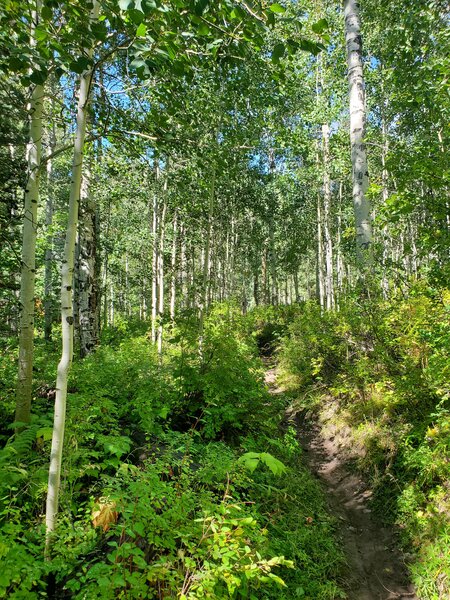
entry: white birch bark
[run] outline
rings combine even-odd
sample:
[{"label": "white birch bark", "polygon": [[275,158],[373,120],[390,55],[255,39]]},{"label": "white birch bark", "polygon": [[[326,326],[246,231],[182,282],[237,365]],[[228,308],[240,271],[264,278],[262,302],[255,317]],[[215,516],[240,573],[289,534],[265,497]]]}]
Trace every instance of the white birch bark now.
[{"label": "white birch bark", "polygon": [[[67,226],[62,267],[61,295],[62,349],[62,353],[57,372],[55,406],[46,509],[46,553],[48,557],[51,548],[52,536],[56,526],[56,519],[58,511],[63,443],[64,437],[68,377],[73,357],[73,300],[72,293],[76,236],[83,162],[83,155],[90,88],[92,77],[92,70],[88,69],[81,75],[78,94],[76,128],[74,146]],[[90,16],[92,22],[98,18],[100,5],[98,1],[94,0]],[[93,47],[87,53],[90,59],[93,54]]]},{"label": "white birch bark", "polygon": [[[157,342],[158,354],[162,355],[163,331],[164,298],[164,256],[165,234],[165,220],[167,205],[166,198],[164,198],[161,217],[159,242],[158,263],[158,327]],[[167,177],[164,186],[164,196],[165,196],[167,189]]]},{"label": "white birch bark", "polygon": [[188,277],[187,252],[186,243],[186,238],[185,225],[183,221],[180,226],[181,250],[181,265],[180,263],[181,275],[180,287],[181,289],[181,304],[182,308],[188,308],[189,304],[188,299],[187,283]]},{"label": "white birch bark", "polygon": [[209,295],[210,273],[210,252],[212,228],[214,209],[215,190],[216,170],[214,167],[212,174],[209,197],[207,224],[205,242],[203,250],[204,254],[202,282],[201,299],[199,309],[199,328],[200,350],[201,346],[204,326],[204,318]]},{"label": "white birch bark", "polygon": [[323,218],[322,214],[323,214],[320,195],[317,196],[317,229],[316,252],[317,256],[316,267],[316,293],[321,308],[324,309],[325,305],[325,279],[324,272],[323,249],[323,224],[322,220]]},{"label": "white birch bark", "polygon": [[[388,182],[389,178],[386,164],[387,156],[389,150],[387,132],[387,126],[384,114],[382,117],[382,137],[383,135],[381,160],[382,164],[382,196],[383,206],[385,206],[389,197]],[[382,233],[382,242],[383,246],[382,257],[382,279],[381,284],[383,296],[386,300],[388,296],[389,290],[389,285],[387,264],[389,252],[388,247],[389,240],[387,226],[384,226]]]},{"label": "white birch bark", "polygon": [[[152,231],[153,244],[152,247],[152,287],[151,310],[151,335],[152,343],[156,344],[157,331],[156,326],[158,304],[158,281],[157,277],[158,261],[158,246],[157,241],[158,219],[158,207],[157,194],[155,189],[153,200]],[[158,178],[158,169],[157,171],[157,180]]]},{"label": "white birch bark", "polygon": [[171,281],[170,304],[170,317],[172,321],[175,317],[176,297],[176,293],[177,273],[176,269],[177,255],[177,235],[178,219],[177,210],[175,210],[172,227],[173,238],[172,241],[171,268]]},{"label": "white birch bark", "polygon": [[366,194],[369,183],[366,150],[364,139],[366,117],[365,108],[365,88],[363,72],[361,31],[358,0],[344,0],[345,35],[347,55],[349,94],[351,154],[353,173],[353,200],[356,230],[356,239],[358,258],[361,265],[370,261],[370,248],[372,239],[371,206]]},{"label": "white birch bark", "polygon": [[[52,279],[53,243],[53,235],[51,231],[53,220],[53,162],[50,158],[47,162],[47,192],[45,212],[46,240],[46,246],[44,258],[44,336],[45,340],[50,341],[52,336],[53,308]],[[54,120],[50,129],[49,140],[49,150],[52,154],[56,145],[56,130]],[[53,100],[51,103],[51,117],[54,118],[53,109]]]},{"label": "white birch bark", "polygon": [[331,191],[330,176],[329,153],[329,136],[330,130],[328,124],[322,124],[322,131],[323,153],[323,221],[324,246],[325,250],[325,290],[326,306],[327,310],[332,310],[334,306],[334,283],[333,260],[333,245],[330,222],[331,218]]},{"label": "white birch bark", "polygon": [[342,207],[343,187],[342,180],[339,184],[339,203],[337,217],[337,229],[336,244],[337,248],[336,259],[336,276],[337,282],[338,298],[342,294],[343,288],[345,268],[343,263],[341,242],[342,234]]},{"label": "white birch bark", "polygon": [[[269,232],[269,264],[271,283],[271,305],[277,305],[279,301],[279,295],[277,273],[276,253],[275,242],[275,225],[274,212],[275,206],[270,211],[268,224]],[[273,149],[270,149],[268,158],[269,164],[269,173],[273,176],[276,170],[275,153]]]},{"label": "white birch bark", "polygon": [[[18,375],[16,397],[15,422],[29,423],[31,414],[32,378],[34,347],[34,314],[35,292],[35,264],[37,221],[37,212],[39,200],[39,185],[42,150],[42,136],[43,132],[42,117],[44,90],[43,85],[37,85],[33,88],[28,108],[30,123],[30,136],[26,151],[28,166],[28,178],[25,191],[24,202],[23,239],[22,245],[21,266],[20,297],[19,350]],[[30,45],[33,49],[36,45],[36,32],[41,4],[39,0],[36,3],[36,9],[32,12],[31,19]]]}]

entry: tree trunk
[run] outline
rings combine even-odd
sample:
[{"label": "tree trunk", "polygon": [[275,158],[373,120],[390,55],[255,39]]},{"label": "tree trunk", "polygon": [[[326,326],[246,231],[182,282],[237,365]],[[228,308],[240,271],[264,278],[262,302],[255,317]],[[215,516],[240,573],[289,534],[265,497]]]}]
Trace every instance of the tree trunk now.
[{"label": "tree trunk", "polygon": [[[54,209],[53,202],[53,162],[50,158],[47,162],[47,193],[45,215],[46,237],[46,246],[44,258],[44,335],[45,341],[50,341],[52,337],[53,311],[54,310],[52,278],[53,246],[53,234],[51,230],[53,221],[53,213]],[[49,152],[52,153],[56,145],[56,133],[54,120],[50,131],[49,142]],[[51,113],[53,118],[53,101]]]},{"label": "tree trunk", "polygon": [[[28,176],[24,199],[24,214],[21,265],[20,300],[19,352],[17,390],[16,394],[15,422],[30,423],[31,414],[32,376],[34,348],[34,314],[35,292],[35,261],[37,222],[37,213],[39,198],[39,185],[42,149],[42,136],[43,132],[42,117],[44,89],[42,85],[35,85],[28,106],[28,111],[30,119],[30,138],[27,146]],[[39,18],[40,4],[39,0],[36,3],[36,9],[32,13],[30,44],[32,48],[36,46],[36,30]]]},{"label": "tree trunk", "polygon": [[316,263],[316,296],[322,309],[325,307],[325,282],[323,258],[323,231],[321,199],[320,195],[318,195],[317,200],[317,237],[316,254],[317,258]]},{"label": "tree trunk", "polygon": [[253,294],[255,306],[259,306],[260,301],[259,294],[259,274],[257,270],[255,273],[254,271],[253,282]]},{"label": "tree trunk", "polygon": [[368,186],[368,170],[366,152],[364,141],[366,115],[365,110],[365,89],[362,58],[361,30],[358,4],[357,0],[344,0],[345,33],[347,54],[349,92],[351,156],[353,171],[353,200],[356,230],[356,240],[358,260],[362,267],[371,262],[370,249],[372,238],[371,207],[366,194]]},{"label": "tree trunk", "polygon": [[208,216],[206,234],[204,249],[203,272],[202,281],[202,293],[200,307],[200,315],[199,331],[200,345],[201,347],[204,325],[204,317],[209,294],[210,274],[210,251],[214,208],[215,190],[216,170],[214,167],[212,174],[210,189],[208,209]]},{"label": "tree trunk", "polygon": [[188,297],[187,282],[188,278],[187,253],[186,244],[186,240],[185,225],[183,221],[180,227],[181,249],[181,265],[180,263],[181,275],[180,287],[181,289],[181,305],[183,309],[189,308]]},{"label": "tree trunk", "polygon": [[298,270],[296,269],[293,274],[293,281],[294,287],[295,301],[297,304],[300,300],[299,287],[298,274]]},{"label": "tree trunk", "polygon": [[157,338],[158,354],[162,355],[163,331],[164,298],[164,256],[165,234],[165,221],[167,205],[166,199],[167,183],[167,176],[164,185],[164,195],[162,211],[161,215],[158,259],[158,331]]},{"label": "tree trunk", "polygon": [[345,268],[343,263],[342,252],[342,244],[341,240],[342,234],[342,207],[343,187],[342,180],[339,184],[339,203],[337,215],[337,231],[336,242],[337,246],[336,261],[336,272],[337,282],[338,298],[342,294],[343,288]]},{"label": "tree trunk", "polygon": [[262,258],[262,274],[263,292],[264,304],[267,305],[270,303],[269,290],[268,283],[267,260],[268,249],[266,243],[264,246]]},{"label": "tree trunk", "polygon": [[178,219],[177,210],[175,210],[173,221],[172,231],[173,235],[172,244],[171,267],[171,282],[170,305],[170,317],[172,321],[175,317],[176,297],[177,271],[176,269],[177,253],[177,235]]},{"label": "tree trunk", "polygon": [[[73,301],[72,294],[75,247],[83,163],[83,156],[89,96],[93,71],[90,69],[81,74],[78,97],[76,125],[68,215],[68,219],[62,266],[61,297],[62,345],[62,353],[57,372],[55,407],[46,508],[46,552],[48,557],[51,547],[52,537],[56,524],[56,518],[58,511],[62,454],[64,438],[68,377],[73,355]],[[89,17],[93,21],[98,18],[100,4],[95,0]],[[90,59],[93,54],[93,47],[87,53]]]},{"label": "tree trunk", "polygon": [[330,222],[331,204],[331,191],[330,176],[329,153],[329,128],[328,124],[322,124],[323,160],[323,225],[325,256],[325,290],[326,306],[327,310],[332,310],[334,306],[334,284],[333,261],[333,247]]},{"label": "tree trunk", "polygon": [[78,254],[77,275],[79,332],[80,346],[80,357],[85,357],[94,349],[98,342],[99,330],[98,298],[97,261],[97,231],[96,222],[97,218],[95,201],[93,199],[90,187],[91,183],[91,169],[89,164],[83,172],[80,195],[80,211]]},{"label": "tree trunk", "polygon": [[[152,343],[156,345],[156,339],[157,335],[156,324],[158,304],[158,281],[157,277],[158,261],[158,245],[157,241],[158,219],[158,208],[157,191],[155,190],[153,198],[152,234],[153,241],[152,252],[152,294],[151,305],[152,309],[151,318],[151,335]],[[159,170],[156,166],[156,182],[158,179]]]},{"label": "tree trunk", "polygon": [[[381,157],[382,167],[382,196],[383,206],[385,206],[389,197],[389,193],[388,186],[389,178],[386,163],[389,146],[388,148],[387,126],[384,113],[382,115],[382,153]],[[389,289],[388,271],[387,267],[388,257],[388,249],[389,239],[387,226],[384,226],[382,232],[382,242],[383,246],[382,257],[382,280],[381,284],[383,296],[385,299],[388,297]]]}]

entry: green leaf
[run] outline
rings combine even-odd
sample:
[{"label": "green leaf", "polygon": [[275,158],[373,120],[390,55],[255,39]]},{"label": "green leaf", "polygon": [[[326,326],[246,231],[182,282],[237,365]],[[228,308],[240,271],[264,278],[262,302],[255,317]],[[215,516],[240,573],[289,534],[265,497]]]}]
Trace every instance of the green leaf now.
[{"label": "green leaf", "polygon": [[42,437],[44,441],[47,441],[52,439],[53,430],[52,427],[41,427],[36,433],[36,438],[38,438]]},{"label": "green leaf", "polygon": [[197,29],[199,35],[204,36],[209,34],[210,30],[207,24],[200,22]]},{"label": "green leaf", "polygon": [[258,466],[260,462],[266,465],[273,474],[278,476],[286,472],[286,466],[280,461],[270,454],[266,453],[247,452],[239,458],[238,463],[241,464],[252,473],[253,473]]},{"label": "green leaf", "polygon": [[129,7],[133,2],[133,0],[119,0],[119,5],[120,9],[124,11],[128,9]]},{"label": "green leaf", "polygon": [[41,11],[41,16],[43,20],[51,20],[53,13],[52,8],[49,6],[44,6]]},{"label": "green leaf", "polygon": [[230,18],[233,19],[239,19],[243,20],[245,17],[245,12],[239,7],[234,7],[230,14]]},{"label": "green leaf", "polygon": [[261,453],[260,456],[261,461],[271,470],[274,475],[280,475],[286,472],[286,466],[280,461],[270,454],[268,453]]},{"label": "green leaf", "polygon": [[329,28],[329,25],[327,20],[323,18],[322,18],[311,26],[312,31],[320,35],[321,34]]},{"label": "green leaf", "polygon": [[138,27],[136,31],[136,37],[145,37],[145,36],[147,32],[147,27],[145,23],[141,23]]},{"label": "green leaf", "polygon": [[48,38],[48,32],[46,29],[44,25],[40,24],[35,29],[35,36],[37,41],[43,41]]},{"label": "green leaf", "polygon": [[47,78],[47,71],[39,70],[34,70],[29,76],[29,80],[33,83],[37,85],[43,85],[45,82]]},{"label": "green leaf", "polygon": [[253,452],[248,452],[239,457],[238,463],[241,464],[252,473],[254,472],[258,465],[260,460],[260,454]]},{"label": "green leaf", "polygon": [[279,62],[280,58],[284,57],[285,51],[285,47],[283,43],[279,43],[274,46],[272,53],[272,61],[275,62]]},{"label": "green leaf", "polygon": [[285,7],[284,7],[278,3],[274,3],[268,8],[274,13],[278,13],[280,14],[285,12],[286,11]]},{"label": "green leaf", "polygon": [[84,72],[88,67],[90,63],[89,59],[86,57],[79,57],[77,60],[70,63],[70,69],[74,72],[78,74],[80,74]]},{"label": "green leaf", "polygon": [[326,48],[322,45],[324,44],[317,43],[307,39],[304,38],[300,40],[299,45],[300,49],[315,55],[319,54],[319,53]]}]

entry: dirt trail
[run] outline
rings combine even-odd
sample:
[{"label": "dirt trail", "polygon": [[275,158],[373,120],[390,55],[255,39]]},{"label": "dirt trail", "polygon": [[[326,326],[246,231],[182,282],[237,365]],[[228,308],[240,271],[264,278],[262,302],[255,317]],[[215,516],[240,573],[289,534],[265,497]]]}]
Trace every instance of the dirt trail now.
[{"label": "dirt trail", "polygon": [[[310,469],[323,483],[331,512],[340,520],[340,535],[349,566],[350,577],[347,586],[349,600],[418,600],[408,579],[407,571],[400,552],[396,547],[395,535],[393,531],[378,524],[372,519],[368,503],[370,492],[358,476],[349,472],[333,437],[326,439],[322,437],[318,426],[313,423],[304,422],[299,428],[300,441],[304,450],[306,463]],[[276,370],[272,368],[266,372],[266,382],[272,394],[284,393],[276,384]]]}]

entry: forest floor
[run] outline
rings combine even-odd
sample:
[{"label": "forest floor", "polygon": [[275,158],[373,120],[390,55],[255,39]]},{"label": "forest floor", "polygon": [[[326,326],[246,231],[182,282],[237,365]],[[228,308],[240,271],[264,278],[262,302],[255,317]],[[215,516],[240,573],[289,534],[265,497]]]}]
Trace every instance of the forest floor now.
[{"label": "forest floor", "polygon": [[[322,483],[331,512],[339,521],[339,534],[348,563],[349,575],[345,586],[348,592],[348,600],[418,600],[412,585],[408,579],[407,570],[398,547],[395,532],[377,523],[372,517],[369,502],[371,493],[361,478],[350,470],[340,450],[337,436],[324,437],[319,426],[313,419],[305,418],[297,424],[300,443],[303,449],[306,465]],[[269,368],[266,372],[266,382],[272,394],[282,394],[284,390],[277,385],[277,368]]]}]

